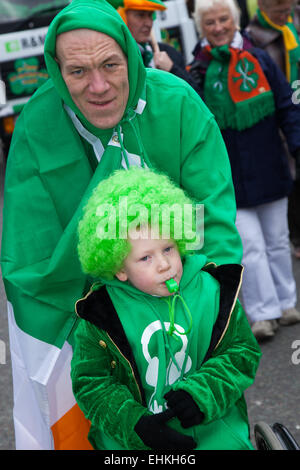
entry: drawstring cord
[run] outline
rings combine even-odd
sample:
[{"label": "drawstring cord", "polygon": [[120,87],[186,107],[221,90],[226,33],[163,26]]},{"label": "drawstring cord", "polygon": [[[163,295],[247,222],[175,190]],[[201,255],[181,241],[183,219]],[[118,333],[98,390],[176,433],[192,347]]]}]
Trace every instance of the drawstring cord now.
[{"label": "drawstring cord", "polygon": [[[186,335],[190,333],[192,329],[192,315],[185,301],[182,296],[178,292],[178,294],[173,295],[172,301],[170,297],[162,299],[168,304],[170,324],[168,331],[165,329],[164,322],[161,317],[158,310],[155,310],[151,302],[150,303],[146,297],[146,301],[155,313],[159,320],[162,326],[162,330],[165,342],[165,346],[168,351],[170,356],[179,373],[180,371],[180,367],[177,362],[173,351],[170,344],[170,337],[173,337],[176,341],[180,341],[177,335]],[[177,299],[180,299],[182,303],[184,312],[189,321],[189,326],[187,330],[180,332],[175,326],[175,308]],[[180,381],[184,374],[189,353],[190,345],[190,341],[188,341],[188,346],[185,354],[185,358],[183,364],[181,368],[181,372]],[[176,334],[173,333],[176,332]]]},{"label": "drawstring cord", "polygon": [[[185,301],[181,295],[179,294],[174,294],[172,299],[172,301],[170,297],[164,300],[167,302],[169,310],[170,323],[170,327],[167,333],[171,336],[172,336],[175,330],[178,335],[186,335],[191,332],[193,320],[192,319],[192,315]],[[176,300],[179,299],[182,301],[183,308],[189,319],[189,325],[188,329],[183,332],[178,331],[175,326],[175,308]]]},{"label": "drawstring cord", "polygon": [[124,157],[127,167],[129,169],[129,164],[127,156],[127,152],[124,146],[123,140],[121,136],[121,123],[128,122],[132,129],[136,140],[138,145],[138,149],[139,155],[141,159],[141,164],[142,168],[145,168],[145,163],[149,168],[153,167],[149,161],[139,133],[133,123],[133,119],[136,118],[136,114],[133,109],[129,109],[126,115],[118,125],[116,129],[121,148],[121,152]]},{"label": "drawstring cord", "polygon": [[129,163],[128,161],[126,149],[125,149],[123,141],[121,134],[121,128],[119,123],[117,126],[117,132],[118,138],[121,148],[121,153],[123,156],[125,160],[127,168],[129,168]]},{"label": "drawstring cord", "polygon": [[[192,315],[184,299],[180,293],[174,293],[172,300],[169,296],[167,299],[164,299],[168,305],[170,322],[170,327],[166,334],[174,338],[178,341],[179,338],[173,333],[175,332],[179,335],[187,335],[191,332],[193,323]],[[184,312],[187,316],[189,320],[189,326],[187,330],[180,332],[175,326],[175,307],[177,299],[180,299],[182,303]],[[184,374],[189,353],[190,345],[191,341],[188,341],[188,346],[185,355],[184,361],[182,365],[180,379],[181,381]],[[180,373],[180,368],[172,352],[168,340],[166,344],[171,357],[173,362],[177,369]]]}]

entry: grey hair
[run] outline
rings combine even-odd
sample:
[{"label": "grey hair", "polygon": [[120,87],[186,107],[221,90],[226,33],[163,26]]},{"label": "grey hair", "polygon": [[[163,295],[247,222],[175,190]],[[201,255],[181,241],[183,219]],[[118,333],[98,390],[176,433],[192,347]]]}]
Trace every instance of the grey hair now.
[{"label": "grey hair", "polygon": [[240,27],[240,18],[241,14],[240,9],[236,4],[235,0],[195,0],[195,10],[193,14],[194,19],[196,27],[201,37],[202,35],[202,17],[204,13],[216,6],[228,7],[232,15],[235,24],[238,30]]}]

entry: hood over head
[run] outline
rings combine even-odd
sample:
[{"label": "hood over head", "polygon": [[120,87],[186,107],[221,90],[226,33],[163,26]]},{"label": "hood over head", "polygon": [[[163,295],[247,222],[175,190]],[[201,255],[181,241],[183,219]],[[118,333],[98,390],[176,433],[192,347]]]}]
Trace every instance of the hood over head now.
[{"label": "hood over head", "polygon": [[101,32],[113,38],[119,45],[128,59],[128,64],[129,96],[127,106],[125,110],[124,118],[129,109],[135,109],[144,87],[146,73],[138,46],[127,27],[115,9],[108,3],[104,0],[74,0],[56,16],[51,23],[46,37],[44,51],[45,60],[48,72],[60,96],[63,100],[75,113],[87,128],[93,133],[97,134],[99,130],[90,124],[82,114],[74,103],[72,99],[61,74],[59,66],[55,59],[56,55],[56,39],[59,34],[70,31],[84,28]]}]

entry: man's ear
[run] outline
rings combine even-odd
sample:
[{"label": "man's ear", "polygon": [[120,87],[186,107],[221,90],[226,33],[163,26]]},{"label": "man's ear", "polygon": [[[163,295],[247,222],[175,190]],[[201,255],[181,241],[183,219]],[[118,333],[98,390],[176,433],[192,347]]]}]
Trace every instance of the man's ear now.
[{"label": "man's ear", "polygon": [[122,269],[117,273],[115,275],[119,280],[123,282],[127,281],[128,277],[124,269]]}]

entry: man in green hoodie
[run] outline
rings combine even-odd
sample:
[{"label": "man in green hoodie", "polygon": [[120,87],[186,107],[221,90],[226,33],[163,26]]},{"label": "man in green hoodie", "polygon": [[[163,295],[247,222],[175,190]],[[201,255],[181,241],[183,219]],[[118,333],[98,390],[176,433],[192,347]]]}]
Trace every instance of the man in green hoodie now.
[{"label": "man in green hoodie", "polygon": [[[74,304],[90,285],[89,279],[82,271],[76,255],[77,238],[76,228],[83,207],[96,184],[117,169],[133,166],[152,167],[165,172],[193,198],[204,205],[205,215],[204,243],[201,250],[208,258],[218,263],[231,263],[240,262],[242,254],[241,242],[235,226],[236,209],[229,161],[219,129],[213,117],[194,90],[187,84],[173,75],[154,69],[145,69],[137,44],[118,13],[105,0],[74,0],[56,16],[49,28],[45,43],[45,59],[50,78],[33,96],[18,118],[7,163],[4,202],[4,212],[1,266],[9,307],[9,319],[14,340],[15,374],[15,415],[19,430],[21,447],[29,448],[23,435],[32,436],[30,448],[54,448],[50,430],[54,419],[51,414],[53,409],[60,409],[58,405],[48,406],[49,396],[54,393],[60,351],[66,351],[67,343],[71,343],[76,323]],[[40,417],[39,426],[29,421],[34,419],[25,412],[33,406]],[[53,402],[60,404],[62,399],[59,393]],[[35,404],[29,405],[29,396]]]},{"label": "man in green hoodie", "polygon": [[242,392],[253,383],[260,356],[259,348],[237,298],[243,268],[237,264],[218,266],[208,262],[205,256],[192,253],[191,248],[197,212],[192,201],[166,175],[140,168],[130,168],[126,173],[121,169],[99,184],[88,202],[79,225],[79,256],[84,272],[94,277],[96,282],[88,294],[76,303],[77,313],[82,319],[77,330],[71,373],[74,393],[78,404],[92,424],[89,438],[95,449],[162,450],[222,449],[226,450],[251,449],[246,408]]}]

